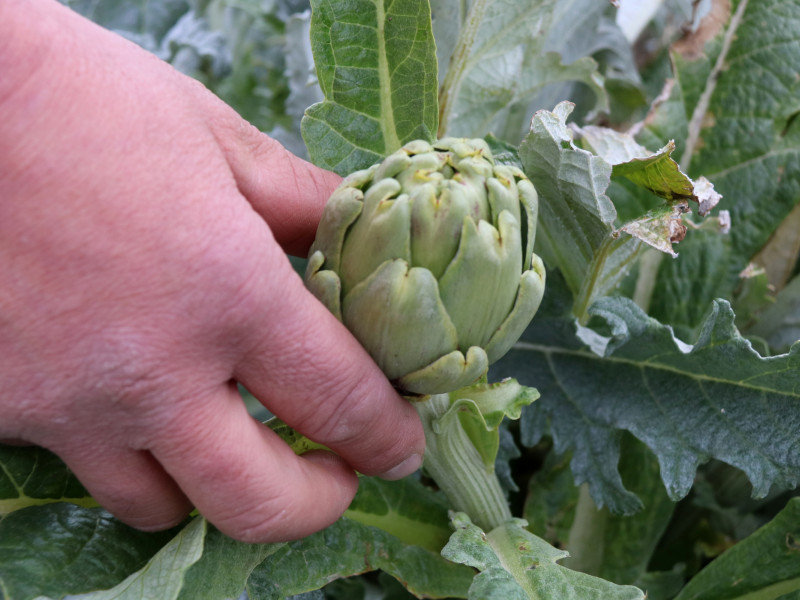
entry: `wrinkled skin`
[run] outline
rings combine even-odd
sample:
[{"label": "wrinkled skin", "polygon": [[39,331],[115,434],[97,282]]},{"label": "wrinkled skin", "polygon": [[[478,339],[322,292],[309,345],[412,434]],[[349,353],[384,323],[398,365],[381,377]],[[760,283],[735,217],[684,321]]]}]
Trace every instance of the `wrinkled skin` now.
[{"label": "wrinkled skin", "polygon": [[[283,252],[306,253],[324,205],[339,178],[303,162],[254,129],[203,88],[130,43],[89,23],[51,0],[0,2],[0,249],[0,439],[43,445],[61,456],[100,503],[129,524],[146,530],[177,524],[195,506],[225,533],[243,540],[265,542],[302,537],[333,522],[347,506],[358,485],[353,469],[397,479],[419,466],[425,442],[415,410],[395,393],[380,371],[342,325],[305,290]],[[238,380],[284,421],[339,454],[320,452],[298,458],[268,429],[250,418],[235,389]]]}]

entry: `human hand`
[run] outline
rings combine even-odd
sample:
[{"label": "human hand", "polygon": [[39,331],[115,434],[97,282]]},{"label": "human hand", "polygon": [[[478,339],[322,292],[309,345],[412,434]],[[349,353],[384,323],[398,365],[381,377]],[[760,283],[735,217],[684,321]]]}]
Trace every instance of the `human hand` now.
[{"label": "human hand", "polygon": [[[394,391],[370,358],[339,322],[305,290],[283,252],[303,253],[310,245],[324,202],[339,178],[294,157],[248,124],[201,86],[125,40],[86,21],[51,0],[0,4],[0,231],[0,438],[43,445],[61,456],[96,499],[124,522],[148,530],[177,524],[193,505],[222,531],[241,540],[264,542],[299,538],[330,524],[346,509],[358,485],[354,470],[393,478],[404,476],[419,467],[425,441],[415,410]],[[274,413],[302,433],[334,450],[296,457],[276,435],[248,415],[235,384],[241,382]]]}]

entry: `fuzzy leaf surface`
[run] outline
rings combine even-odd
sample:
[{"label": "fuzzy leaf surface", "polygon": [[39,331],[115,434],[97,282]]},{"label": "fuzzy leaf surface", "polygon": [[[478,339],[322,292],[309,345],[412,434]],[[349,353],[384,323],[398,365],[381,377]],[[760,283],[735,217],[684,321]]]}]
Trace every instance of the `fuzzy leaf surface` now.
[{"label": "fuzzy leaf surface", "polygon": [[317,75],[325,100],[308,108],[302,122],[302,133],[313,163],[343,175],[369,166],[413,139],[433,140],[438,125],[437,66],[428,1],[404,0],[385,2],[378,0],[356,0],[352,2],[333,2],[314,0],[312,4],[311,39]]},{"label": "fuzzy leaf surface", "polygon": [[87,508],[67,503],[51,503],[18,510],[0,519],[0,590],[2,597],[15,600],[28,600],[39,597],[61,598],[66,594],[79,594],[112,587],[143,566],[173,536],[174,532],[145,533],[124,525],[101,508]]},{"label": "fuzzy leaf surface", "polygon": [[444,560],[439,553],[450,534],[446,505],[440,497],[411,478],[393,482],[388,482],[372,478],[362,478],[357,495],[344,517],[328,528],[304,539],[288,543],[271,545],[268,557],[254,568],[247,582],[247,592],[253,600],[276,599],[316,590],[333,580],[379,569],[397,579],[412,593],[422,597],[464,597],[473,577],[471,570]]},{"label": "fuzzy leaf surface", "polygon": [[531,131],[519,147],[519,156],[526,174],[534,184],[539,195],[539,224],[537,228],[537,251],[550,268],[559,267],[574,294],[580,289],[596,251],[604,242],[612,231],[616,215],[615,209],[605,192],[609,184],[612,167],[607,161],[575,146],[565,122],[574,107],[567,102],[557,105],[553,111],[538,111],[531,122]]},{"label": "fuzzy leaf surface", "polygon": [[603,298],[594,305],[590,313],[606,321],[612,336],[607,339],[583,327],[577,331],[595,352],[588,352],[579,341],[565,337],[566,325],[546,322],[531,328],[509,357],[501,361],[496,374],[517,373],[522,384],[536,385],[543,397],[523,412],[523,441],[531,445],[541,436],[548,421],[557,451],[573,450],[572,468],[577,483],[588,482],[595,502],[617,513],[633,513],[641,507],[638,498],[624,487],[618,471],[621,430],[626,430],[645,443],[658,457],[662,479],[671,498],[680,499],[690,490],[697,467],[713,457],[743,470],[753,484],[753,497],[764,497],[774,485],[778,489],[794,488],[800,481],[800,447],[796,433],[800,424],[800,345],[795,345],[790,353],[763,359],[734,327],[734,316],[727,301],[715,301],[693,346],[676,338],[671,329],[648,316],[626,298]]},{"label": "fuzzy leaf surface", "polygon": [[394,482],[387,482],[377,478],[361,477],[359,491],[345,514],[349,520],[379,528],[410,545],[416,545],[438,553],[446,542],[451,532],[448,525],[447,504],[441,496],[435,494],[413,478],[407,478]]},{"label": "fuzzy leaf surface", "polygon": [[203,542],[203,551],[201,556],[184,571],[182,584],[176,599],[181,600],[217,600],[221,598],[239,598],[252,571],[281,548],[283,544],[247,544],[239,542],[223,534],[210,523],[206,523],[206,530]]},{"label": "fuzzy leaf surface", "polygon": [[525,529],[525,521],[513,520],[486,533],[472,523],[464,513],[457,513],[453,520],[454,532],[450,541],[443,551],[443,556],[455,562],[470,565],[480,571],[470,588],[468,598],[472,600],[501,597],[510,600],[548,600],[555,597],[561,600],[638,600],[644,598],[644,594],[636,588],[628,586],[618,586],[610,582],[560,566],[557,562],[569,554],[557,549]]},{"label": "fuzzy leaf surface", "polygon": [[247,583],[248,594],[255,600],[277,599],[317,589],[336,578],[345,577],[380,569],[392,575],[407,587],[410,592],[420,597],[464,597],[474,574],[470,570],[444,560],[438,553],[416,546],[408,545],[381,529],[364,525],[344,517],[326,529],[302,540],[284,545],[254,570]]},{"label": "fuzzy leaf surface", "polygon": [[202,557],[207,523],[202,517],[195,517],[190,523],[156,553],[146,565],[111,589],[94,592],[80,596],[80,600],[173,600],[177,598],[183,586],[184,577],[189,568]]}]

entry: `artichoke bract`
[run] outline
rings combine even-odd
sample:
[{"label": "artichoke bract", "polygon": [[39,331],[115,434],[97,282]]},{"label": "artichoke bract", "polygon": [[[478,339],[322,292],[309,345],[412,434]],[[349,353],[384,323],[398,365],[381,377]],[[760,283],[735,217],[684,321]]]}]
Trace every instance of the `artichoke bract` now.
[{"label": "artichoke bract", "polygon": [[328,200],[309,256],[305,285],[346,325],[400,391],[412,394],[443,394],[473,383],[485,374],[489,364],[507,352],[533,318],[544,292],[545,271],[540,258],[533,253],[539,200],[533,185],[519,168],[496,164],[484,140],[447,138],[433,144],[423,141],[410,142],[375,166],[348,175]]}]

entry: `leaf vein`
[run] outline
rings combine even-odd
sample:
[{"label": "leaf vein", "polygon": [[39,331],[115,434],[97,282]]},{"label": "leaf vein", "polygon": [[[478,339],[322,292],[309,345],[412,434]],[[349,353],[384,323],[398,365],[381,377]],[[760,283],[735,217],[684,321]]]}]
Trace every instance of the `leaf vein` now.
[{"label": "leaf vein", "polygon": [[[705,374],[683,370],[663,363],[654,363],[646,362],[646,366],[651,369],[674,373],[700,381],[705,381],[751,389],[766,393],[792,397],[800,397],[800,393],[772,389],[767,387],[748,384],[743,381],[726,379]],[[587,358],[605,363],[614,363],[634,366],[640,368],[644,368],[643,363],[632,359],[610,356],[600,357],[590,352],[527,342],[519,342],[514,346],[520,350],[538,352],[545,354],[557,354]],[[771,374],[778,371],[774,371],[767,374]],[[766,374],[762,372],[762,377]]]}]

